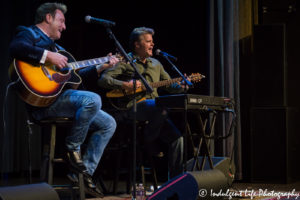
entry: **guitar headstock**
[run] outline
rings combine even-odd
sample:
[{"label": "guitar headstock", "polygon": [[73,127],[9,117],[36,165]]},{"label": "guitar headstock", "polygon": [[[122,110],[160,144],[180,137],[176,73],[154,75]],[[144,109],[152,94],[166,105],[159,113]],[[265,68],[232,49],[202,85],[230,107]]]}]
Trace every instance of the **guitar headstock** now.
[{"label": "guitar headstock", "polygon": [[197,82],[201,81],[202,78],[205,78],[205,76],[199,73],[193,73],[189,76],[187,77],[193,82]]}]

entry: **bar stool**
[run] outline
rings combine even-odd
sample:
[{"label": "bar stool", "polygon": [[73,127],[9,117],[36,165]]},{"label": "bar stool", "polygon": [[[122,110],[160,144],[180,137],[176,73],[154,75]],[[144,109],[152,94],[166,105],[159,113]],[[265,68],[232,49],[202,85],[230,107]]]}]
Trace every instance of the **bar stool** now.
[{"label": "bar stool", "polygon": [[57,117],[59,118],[51,118],[43,119],[38,121],[32,119],[27,121],[28,125],[36,124],[42,127],[51,127],[50,130],[50,137],[49,144],[43,144],[43,163],[41,169],[41,180],[47,181],[48,184],[53,186],[52,187],[56,190],[65,190],[66,188],[71,190],[72,199],[76,199],[76,194],[75,190],[79,190],[79,198],[80,200],[84,200],[85,198],[84,186],[83,175],[82,173],[78,173],[78,186],[73,183],[70,185],[53,185],[54,171],[54,164],[57,163],[62,163],[64,162],[63,158],[55,158],[56,137],[57,127],[58,126],[68,126],[72,125],[72,119],[68,118],[61,118]]},{"label": "bar stool", "polygon": [[[126,187],[126,192],[130,194],[130,188],[132,184],[131,180],[132,174],[134,169],[139,171],[140,179],[140,183],[141,181],[145,187],[146,185],[146,180],[145,175],[151,175],[152,177],[154,189],[157,189],[158,184],[155,167],[153,159],[151,156],[147,156],[144,151],[142,139],[141,135],[143,131],[144,126],[146,122],[142,122],[138,121],[137,124],[137,144],[136,148],[137,156],[137,164],[136,168],[132,167],[132,160],[128,158],[125,168],[121,168],[121,159],[125,156],[132,159],[132,134],[129,132],[118,134],[121,131],[128,130],[128,126],[131,126],[127,123],[122,123],[124,124],[119,123],[119,127],[115,135],[117,137],[116,142],[112,142],[106,151],[112,151],[116,153],[115,160],[115,169],[113,185],[113,193],[116,195],[119,182],[119,176],[122,174],[130,174],[126,177],[128,177]],[[149,166],[146,167],[145,164],[147,158],[149,162]]]}]

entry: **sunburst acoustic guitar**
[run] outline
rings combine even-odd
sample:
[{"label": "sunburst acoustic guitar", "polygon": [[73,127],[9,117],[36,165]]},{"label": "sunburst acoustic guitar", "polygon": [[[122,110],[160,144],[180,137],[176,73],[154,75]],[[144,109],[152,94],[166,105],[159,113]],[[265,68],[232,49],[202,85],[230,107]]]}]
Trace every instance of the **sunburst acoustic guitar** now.
[{"label": "sunburst acoustic guitar", "polygon": [[75,72],[78,70],[90,66],[104,63],[109,61],[109,56],[87,60],[79,61],[77,62],[71,54],[65,51],[60,51],[58,52],[68,57],[68,64],[61,70],[57,70],[56,66],[52,65],[37,65],[19,60],[14,59],[11,65],[12,73],[16,73],[18,78],[16,86],[17,92],[21,99],[27,103],[33,106],[41,107],[45,107],[51,105],[67,85],[76,90],[82,81],[80,76]]}]

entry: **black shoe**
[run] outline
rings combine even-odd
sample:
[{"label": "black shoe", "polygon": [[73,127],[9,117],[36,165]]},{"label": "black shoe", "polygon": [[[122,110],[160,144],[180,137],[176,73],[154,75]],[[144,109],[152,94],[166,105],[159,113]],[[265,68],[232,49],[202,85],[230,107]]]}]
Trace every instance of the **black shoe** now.
[{"label": "black shoe", "polygon": [[[83,178],[84,180],[84,189],[86,194],[91,196],[92,197],[99,198],[103,198],[104,196],[104,195],[98,185],[99,184],[95,184],[91,176],[87,174],[84,174]],[[74,172],[69,172],[67,175],[67,176],[72,183],[77,185],[79,182],[79,180],[77,174],[73,173]]]},{"label": "black shoe", "polygon": [[76,171],[84,173],[86,171],[86,167],[85,167],[81,158],[81,156],[79,152],[68,151],[66,155],[66,160],[69,164],[71,168],[75,169]]},{"label": "black shoe", "polygon": [[95,184],[92,178],[93,177],[88,176],[84,176],[85,193],[93,197],[98,198],[103,198],[104,196],[104,195],[97,184]]}]

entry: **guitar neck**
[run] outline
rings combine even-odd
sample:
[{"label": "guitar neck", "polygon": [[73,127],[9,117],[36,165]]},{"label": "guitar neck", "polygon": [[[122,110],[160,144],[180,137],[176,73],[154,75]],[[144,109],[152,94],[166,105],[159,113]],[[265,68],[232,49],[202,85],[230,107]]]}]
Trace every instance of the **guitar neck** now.
[{"label": "guitar neck", "polygon": [[[165,80],[157,82],[149,83],[151,86],[151,87],[156,88],[164,86],[167,86],[182,80],[182,78],[180,77],[172,79],[168,80]],[[143,88],[144,91],[146,89],[144,85]]]},{"label": "guitar neck", "polygon": [[90,66],[95,65],[102,64],[109,61],[109,56],[107,56],[105,57],[96,58],[92,59],[86,60],[74,62],[68,63],[67,66],[71,68],[76,70],[79,69]]}]

